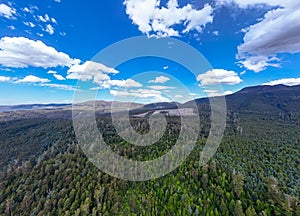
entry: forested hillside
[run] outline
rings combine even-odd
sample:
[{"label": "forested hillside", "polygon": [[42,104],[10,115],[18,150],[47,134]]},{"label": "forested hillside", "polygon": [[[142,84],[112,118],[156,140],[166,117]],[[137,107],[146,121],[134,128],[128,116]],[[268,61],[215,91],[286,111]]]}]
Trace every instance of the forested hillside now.
[{"label": "forested hillside", "polygon": [[[83,154],[77,144],[70,124],[58,120],[55,124],[59,130],[51,130],[55,135],[61,137],[52,144],[46,145],[47,151],[38,158],[34,157],[28,160],[10,165],[7,171],[1,172],[1,180],[0,213],[6,215],[130,215],[294,215],[299,215],[299,141],[299,125],[287,122],[274,124],[274,120],[259,116],[246,116],[229,115],[228,120],[228,126],[225,137],[216,155],[208,165],[203,167],[199,167],[199,153],[205,141],[206,134],[199,140],[199,144],[187,161],[180,167],[167,176],[152,181],[142,182],[128,182],[113,178],[99,171]],[[123,154],[128,153],[128,157],[136,157],[129,147],[115,139],[114,132],[110,127],[106,127],[107,140],[113,139],[114,146],[121,145],[124,149]],[[33,145],[38,145],[43,139],[34,140],[26,132],[32,129],[27,128],[16,142],[11,141],[11,145],[26,144],[26,140],[31,139]],[[40,126],[35,131],[45,137],[49,137],[48,128]],[[109,125],[109,120],[101,118],[99,124]],[[11,123],[21,125],[26,124],[26,120]],[[149,150],[139,152],[143,154],[146,159]],[[42,119],[32,119],[32,122],[41,123]],[[2,137],[10,135],[8,130]],[[56,134],[64,130],[64,135]],[[169,131],[174,131],[174,119],[173,126]],[[158,148],[158,155],[163,151]]]},{"label": "forested hillside", "polygon": [[[203,167],[199,165],[200,155],[209,133],[209,113],[205,110],[201,112],[201,129],[196,147],[186,161],[178,168],[171,173],[161,178],[144,182],[131,182],[113,178],[97,169],[85,156],[77,143],[71,120],[62,118],[29,118],[14,120],[3,118],[0,124],[1,165],[0,180],[0,215],[186,215],[300,215],[300,190],[299,186],[300,176],[300,131],[299,118],[295,115],[296,111],[266,112],[250,112],[248,108],[242,111],[228,109],[227,125],[224,137],[218,151],[209,163]],[[154,145],[146,147],[136,147],[122,140],[117,134],[108,115],[97,117],[98,127],[112,150],[124,157],[136,160],[147,160],[159,157],[171,149],[178,136],[180,125],[180,118],[175,116],[167,116],[167,129],[163,137]],[[131,124],[138,132],[145,133],[149,130],[148,117],[131,117]],[[264,100],[265,107],[274,107],[271,101],[268,105]],[[147,107],[153,108],[155,104]]]}]

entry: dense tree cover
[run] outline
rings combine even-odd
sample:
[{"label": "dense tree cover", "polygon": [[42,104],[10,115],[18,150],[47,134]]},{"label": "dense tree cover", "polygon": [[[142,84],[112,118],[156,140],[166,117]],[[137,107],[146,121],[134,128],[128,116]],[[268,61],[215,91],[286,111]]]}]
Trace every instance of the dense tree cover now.
[{"label": "dense tree cover", "polygon": [[[230,113],[228,117],[228,124],[225,136],[214,158],[206,166],[199,166],[200,153],[208,134],[209,126],[205,120],[208,116],[202,119],[203,125],[198,144],[188,159],[177,169],[171,173],[161,178],[145,182],[129,182],[111,177],[101,172],[85,157],[77,143],[70,122],[59,120],[52,120],[57,130],[53,130],[45,125],[41,125],[35,129],[46,139],[51,139],[53,135],[62,139],[53,139],[53,144],[47,145],[45,153],[36,158],[26,158],[22,163],[12,164],[4,171],[0,173],[0,215],[7,215],[248,215],[300,215],[299,193],[299,146],[300,142],[299,125],[287,120],[279,120],[273,116]],[[179,118],[168,118],[168,128],[162,139],[153,146],[145,147],[134,147],[117,136],[108,118],[103,117],[98,120],[99,130],[103,132],[105,139],[114,151],[126,157],[136,159],[152,159],[160,156],[174,145],[180,126]],[[37,145],[45,139],[32,140],[31,133],[25,134],[20,133],[20,139],[10,140],[12,146],[16,144],[22,145],[29,143]],[[145,119],[133,119],[132,124],[139,132],[146,133],[149,128]],[[46,121],[39,119],[31,119],[31,124]],[[19,125],[27,124],[26,121],[8,123]],[[9,129],[5,135],[10,136]]]},{"label": "dense tree cover", "polygon": [[[19,119],[11,121],[7,121],[1,118],[0,125],[0,142],[1,146],[0,157],[0,171],[7,168],[7,164],[14,164],[18,166],[24,161],[28,160],[33,157],[38,157],[46,150],[56,142],[61,139],[66,139],[65,142],[68,142],[68,131],[71,131],[71,122],[63,119],[53,119],[39,118]],[[9,112],[8,115],[12,115]]]}]

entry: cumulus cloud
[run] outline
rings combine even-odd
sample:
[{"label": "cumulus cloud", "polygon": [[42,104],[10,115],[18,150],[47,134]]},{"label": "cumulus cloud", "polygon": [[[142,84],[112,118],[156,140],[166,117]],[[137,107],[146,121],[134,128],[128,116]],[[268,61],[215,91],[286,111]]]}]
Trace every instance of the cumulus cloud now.
[{"label": "cumulus cloud", "polygon": [[174,89],[174,87],[164,86],[148,86],[148,88],[156,90],[161,90]]},{"label": "cumulus cloud", "polygon": [[57,24],[57,22],[55,18],[51,18],[52,23]]},{"label": "cumulus cloud", "polygon": [[33,16],[37,22],[41,23],[41,22],[43,23],[39,25],[43,31],[49,33],[51,35],[53,35],[55,33],[55,29],[52,24],[57,25],[57,20],[55,18],[51,17],[47,14],[43,15],[45,16],[39,15],[33,15]]},{"label": "cumulus cloud", "polygon": [[211,89],[205,89],[207,90],[203,90],[208,96],[209,97],[213,97],[224,96],[229,95],[234,93],[233,91],[229,91],[221,92],[217,90]]},{"label": "cumulus cloud", "polygon": [[110,94],[116,97],[135,98],[145,99],[150,100],[154,102],[168,102],[170,101],[168,98],[164,97],[160,91],[145,89],[138,89],[134,90],[125,91],[119,90],[110,90]]},{"label": "cumulus cloud", "polygon": [[68,70],[68,74],[67,79],[75,79],[83,81],[91,81],[97,84],[102,88],[109,88],[113,86],[118,87],[128,88],[137,87],[142,87],[142,84],[132,79],[120,80],[111,80],[110,76],[108,75],[113,74],[117,74],[120,72],[115,69],[107,66],[103,64],[91,61],[84,62],[86,63],[79,65],[81,64],[74,65]]},{"label": "cumulus cloud", "polygon": [[0,76],[0,82],[7,82],[11,80],[11,78],[9,77],[4,76]]},{"label": "cumulus cloud", "polygon": [[58,80],[61,81],[66,80],[66,78],[59,74],[55,71],[51,70],[50,70],[46,73],[51,74]]},{"label": "cumulus cloud", "polygon": [[15,30],[16,29],[15,26],[11,25],[6,27],[10,28],[8,29]]},{"label": "cumulus cloud", "polygon": [[50,35],[54,34],[54,27],[52,25],[48,24],[47,23],[46,29],[44,31],[49,33]]},{"label": "cumulus cloud", "polygon": [[23,11],[29,13],[30,13],[30,12],[29,8],[25,7],[24,9],[23,7]]},{"label": "cumulus cloud", "polygon": [[213,31],[212,34],[216,36],[219,36],[219,31]]},{"label": "cumulus cloud", "polygon": [[29,75],[24,78],[16,81],[16,83],[46,83],[51,81],[49,79],[41,78],[33,75]]},{"label": "cumulus cloud", "polygon": [[103,64],[91,61],[87,61],[83,64],[77,64],[72,66],[68,71],[70,73],[90,73],[92,74],[100,72],[110,74],[116,74],[120,72],[118,71],[113,68],[107,66]]},{"label": "cumulus cloud", "polygon": [[280,6],[267,12],[261,21],[245,29],[245,35],[243,39],[243,43],[238,48],[237,58],[242,66],[250,70],[257,72],[264,70],[269,66],[276,67],[280,67],[281,63],[281,59],[277,55],[284,53],[288,53],[292,54],[300,52],[300,2],[296,0],[281,1],[277,0],[271,1],[257,0],[251,3],[253,1],[234,0],[240,5],[250,5],[256,3],[263,3],[272,6]]},{"label": "cumulus cloud", "polygon": [[108,80],[111,78],[108,75],[100,72],[96,73],[86,72],[87,73],[81,72],[83,73],[78,73],[68,72],[68,74],[66,78],[69,79],[79,80],[83,81],[94,80],[95,83],[99,83],[97,82],[100,81]]},{"label": "cumulus cloud", "polygon": [[47,23],[45,22],[49,21],[49,17],[46,13],[45,17],[44,17],[40,15],[37,16],[37,19],[42,22],[43,22]]},{"label": "cumulus cloud", "polygon": [[[125,0],[124,4],[126,7],[126,12],[129,16],[135,25],[136,24],[141,32],[146,34],[149,36],[165,37],[172,36],[179,36],[180,33],[187,33],[192,30],[196,30],[199,32],[209,23],[213,22],[213,8],[207,4],[200,10],[193,8],[192,5],[188,4],[183,7],[179,7],[177,0],[169,0],[166,7],[160,5],[160,0]],[[180,32],[173,26],[179,25],[184,29]]]},{"label": "cumulus cloud", "polygon": [[29,13],[33,15],[35,12],[36,10],[37,12],[38,8],[37,6],[30,6],[29,8],[27,7],[23,8],[23,11],[27,13]]},{"label": "cumulus cloud", "polygon": [[298,0],[284,0],[286,1],[278,0],[217,0],[217,3],[222,4],[235,4],[242,8],[246,8],[248,7],[257,5],[262,4],[272,6],[283,6],[281,7],[289,6],[295,3]]},{"label": "cumulus cloud", "polygon": [[242,59],[244,60],[239,61],[239,64],[248,69],[258,73],[266,69],[270,66],[279,68],[280,66],[280,59],[276,57],[258,56],[247,56],[249,57]]},{"label": "cumulus cloud", "polygon": [[55,88],[63,90],[72,91],[76,90],[76,87],[62,84],[52,84],[46,83],[43,83],[39,84],[39,86],[46,87]]},{"label": "cumulus cloud", "polygon": [[242,82],[242,80],[238,75],[237,73],[233,71],[229,71],[222,69],[212,69],[214,70],[210,70],[203,74],[198,75],[197,77],[197,81],[199,81],[201,86],[212,85],[218,84],[222,84],[233,85],[238,84]]},{"label": "cumulus cloud", "polygon": [[13,8],[5,4],[1,3],[0,6],[0,16],[2,16],[8,19],[14,19],[14,17],[16,14],[16,9]]},{"label": "cumulus cloud", "polygon": [[159,83],[163,84],[170,80],[170,78],[165,76],[158,76],[160,77],[156,77],[154,80],[150,80],[149,83]]},{"label": "cumulus cloud", "polygon": [[225,91],[224,94],[225,95],[230,95],[234,93],[233,91],[227,90],[229,91]]},{"label": "cumulus cloud", "polygon": [[116,74],[120,72],[116,70],[103,64],[91,61],[87,61],[85,62],[86,63],[73,65],[68,71],[67,79],[78,79],[76,80],[86,81],[91,80],[95,83],[97,83],[101,85],[104,85],[104,81],[109,81],[110,79],[111,78],[107,75],[110,74]]},{"label": "cumulus cloud", "polygon": [[264,85],[268,85],[272,86],[276,85],[280,85],[280,84],[288,86],[293,86],[300,85],[300,78],[283,78],[285,79],[281,79],[272,81],[265,83],[261,84]]},{"label": "cumulus cloud", "polygon": [[106,85],[107,84],[111,86],[121,87],[126,88],[138,87],[142,87],[142,84],[132,79],[129,79],[125,80],[110,80],[106,81]]},{"label": "cumulus cloud", "polygon": [[23,22],[25,25],[30,27],[33,28],[35,27],[35,24],[31,22]]},{"label": "cumulus cloud", "polygon": [[57,74],[53,74],[53,75],[57,80],[62,81],[67,79],[65,78],[61,75]]},{"label": "cumulus cloud", "polygon": [[35,41],[24,37],[3,37],[0,41],[0,65],[7,67],[22,68],[26,68],[30,66],[37,67],[48,68],[60,66],[66,66],[70,67],[74,64],[79,64],[80,60],[71,58],[66,54],[62,52],[58,52],[55,48],[48,46],[39,40]]}]

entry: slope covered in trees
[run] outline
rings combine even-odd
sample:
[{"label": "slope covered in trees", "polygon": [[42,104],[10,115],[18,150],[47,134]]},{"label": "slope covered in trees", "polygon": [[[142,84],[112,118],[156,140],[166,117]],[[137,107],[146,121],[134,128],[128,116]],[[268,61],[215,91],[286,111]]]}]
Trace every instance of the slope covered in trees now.
[{"label": "slope covered in trees", "polygon": [[[245,89],[234,95],[228,96],[228,108],[227,125],[224,137],[217,152],[206,166],[199,166],[200,155],[209,133],[209,107],[204,100],[197,100],[200,108],[201,129],[196,147],[186,161],[178,168],[166,176],[146,182],[130,182],[114,178],[98,170],[83,153],[77,142],[71,120],[60,110],[48,116],[46,111],[40,111],[31,116],[29,111],[17,113],[2,113],[0,121],[0,215],[248,215],[300,215],[300,190],[299,186],[300,176],[300,115],[296,108],[298,103],[298,87],[290,88],[282,86],[275,87],[256,87]],[[135,160],[150,160],[161,156],[172,148],[178,136],[181,124],[178,116],[167,116],[167,129],[162,138],[155,145],[144,147],[134,146],[121,139],[114,128],[109,115],[102,115],[97,118],[98,127],[110,148],[121,156]],[[151,112],[146,117],[131,117],[131,124],[139,133],[146,134],[149,130],[148,118]],[[171,109],[174,104],[151,104],[132,113],[154,111],[158,109]],[[184,105],[176,104],[176,106],[188,106]]]},{"label": "slope covered in trees", "polygon": [[[70,122],[56,120],[57,133],[65,128],[64,135],[55,134],[63,138],[55,141],[38,160],[34,157],[21,164],[11,164],[7,170],[1,173],[0,213],[6,215],[299,215],[299,136],[299,126],[292,122],[281,122],[265,116],[229,114],[228,119],[228,124],[225,137],[217,153],[207,166],[199,167],[199,153],[204,145],[207,134],[206,129],[200,137],[197,147],[186,161],[177,169],[164,177],[146,182],[128,182],[111,177],[99,171],[84,155],[77,144]],[[115,146],[122,146],[120,153],[130,158],[149,159],[149,152],[157,154],[150,157],[156,157],[161,155],[165,148],[169,148],[173,145],[162,140],[163,148],[153,147],[138,150],[116,138],[115,132],[111,126],[109,118],[103,117],[98,119],[99,126],[107,125],[101,129],[106,135],[107,141],[111,143],[111,148],[115,150]],[[173,117],[169,122],[169,137],[175,136],[179,122]],[[147,130],[145,119],[133,119],[132,124],[141,132]],[[35,129],[45,136],[49,136],[48,127],[41,126]],[[25,125],[26,119],[19,122],[10,122],[10,124]],[[44,122],[40,118],[30,122]],[[23,133],[23,139],[30,139],[27,135]],[[12,141],[12,145],[17,144]]]}]

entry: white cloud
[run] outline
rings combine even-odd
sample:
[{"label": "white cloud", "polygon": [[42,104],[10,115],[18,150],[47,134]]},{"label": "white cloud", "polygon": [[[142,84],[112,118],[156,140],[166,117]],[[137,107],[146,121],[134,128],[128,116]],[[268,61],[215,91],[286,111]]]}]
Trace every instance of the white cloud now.
[{"label": "white cloud", "polygon": [[46,87],[61,89],[61,90],[74,91],[76,90],[76,87],[71,86],[62,84],[47,84],[41,83],[43,84],[39,84],[39,86]]},{"label": "white cloud", "polygon": [[55,18],[51,18],[52,23],[57,24],[57,22]]},{"label": "white cloud", "polygon": [[[55,48],[47,46],[43,42],[39,40],[35,41],[27,38],[21,37],[3,37],[0,41],[0,64],[6,67],[22,68],[26,68],[30,66],[37,67],[47,68],[61,66],[67,66],[69,67],[81,61],[77,59],[72,59],[66,54],[62,52],[58,52]],[[22,49],[19,48],[22,47]]]},{"label": "white cloud", "polygon": [[113,80],[112,81],[108,74],[116,74],[120,72],[115,69],[107,66],[103,64],[91,61],[88,61],[83,64],[79,65],[80,64],[73,65],[68,71],[67,79],[75,79],[83,81],[88,81],[90,80],[97,84],[103,88],[109,88],[112,86],[123,87],[127,88],[132,87],[140,87],[143,85],[131,79],[123,80]]},{"label": "white cloud", "polygon": [[170,67],[168,66],[164,66],[163,69],[166,70]]},{"label": "white cloud", "polygon": [[57,74],[57,72],[52,70],[50,70],[46,73],[51,74]]},{"label": "white cloud", "polygon": [[30,8],[26,7],[22,10],[27,13],[34,14],[35,11],[39,9],[38,8],[37,6],[32,6],[28,7]]},{"label": "white cloud", "polygon": [[293,86],[300,85],[300,78],[283,78],[285,79],[281,79],[272,81],[265,83],[261,84],[264,85],[268,85],[272,86],[277,85],[283,84],[281,85]]},{"label": "white cloud", "polygon": [[258,56],[250,56],[248,57],[243,59],[238,62],[239,64],[249,70],[251,70],[258,73],[264,70],[268,67],[270,66],[279,68],[280,66],[280,59],[276,57]]},{"label": "white cloud", "polygon": [[213,31],[212,34],[216,36],[219,36],[219,31]]},{"label": "white cloud", "polygon": [[45,14],[45,19],[48,23],[50,20],[50,18],[48,14]]},{"label": "white cloud", "polygon": [[240,7],[242,8],[246,8],[250,6],[253,6],[261,4],[272,6],[281,6],[283,7],[293,5],[297,0],[261,0],[218,0],[216,1],[220,4],[236,4]]},{"label": "white cloud", "polygon": [[46,83],[51,81],[49,79],[41,78],[38,77],[33,75],[29,75],[24,78],[16,81],[16,83]]},{"label": "white cloud", "polygon": [[178,98],[183,98],[183,96],[181,95],[175,95],[175,98],[180,99]]},{"label": "white cloud", "polygon": [[120,97],[129,96],[134,96],[135,98],[135,95],[128,91],[113,90],[110,90],[110,94],[116,97],[116,96]]},{"label": "white cloud", "polygon": [[161,90],[174,89],[174,87],[164,86],[148,86],[148,88],[156,90]]},{"label": "white cloud", "polygon": [[25,12],[30,13],[30,12],[29,8],[26,7],[22,10]]},{"label": "white cloud", "polygon": [[61,75],[57,74],[53,74],[53,75],[56,79],[62,81],[67,79],[65,78]]},{"label": "white cloud", "polygon": [[45,31],[46,33],[47,31],[50,35],[54,34],[54,27],[49,24],[47,24]]},{"label": "white cloud", "polygon": [[36,16],[36,18],[37,20],[45,23],[48,22],[53,21],[51,20],[55,18],[50,18],[48,14],[46,14],[43,16],[40,15]]},{"label": "white cloud", "polygon": [[31,30],[25,30],[26,33],[30,35],[32,35],[32,34]]},{"label": "white cloud", "polygon": [[10,28],[8,29],[15,30],[16,29],[15,26],[11,25],[6,27]]},{"label": "white cloud", "polygon": [[45,18],[43,16],[39,15],[38,17],[37,15],[38,20],[42,22],[47,22]]},{"label": "white cloud", "polygon": [[126,80],[109,80],[104,83],[106,83],[111,86],[121,87],[126,88],[138,87],[142,87],[142,84],[132,79],[128,79]]},{"label": "white cloud", "polygon": [[264,0],[249,1],[235,0],[238,4],[247,5],[251,5],[255,3],[264,3],[273,6],[281,6],[278,8],[272,9],[265,14],[262,20],[255,24],[245,29],[245,35],[243,39],[244,42],[238,48],[237,58],[240,64],[249,70],[252,70],[256,72],[260,72],[270,66],[275,67],[280,67],[281,60],[277,55],[284,53],[290,53],[292,54],[300,52],[300,2],[296,0],[281,1],[277,0],[270,1]]},{"label": "white cloud", "polygon": [[159,83],[163,84],[170,80],[170,78],[163,76],[158,76],[160,77],[156,77],[154,80],[150,80],[149,83]]},{"label": "white cloud", "polygon": [[54,1],[60,3],[62,1],[60,0],[56,0]]},{"label": "white cloud", "polygon": [[234,93],[233,91],[226,91],[225,90],[224,95],[230,95]]},{"label": "white cloud", "polygon": [[149,36],[165,37],[172,36],[179,36],[179,30],[176,30],[174,26],[179,24],[183,29],[180,33],[187,33],[192,30],[202,31],[202,28],[213,21],[213,15],[212,17],[213,10],[211,6],[207,4],[200,10],[194,9],[192,5],[188,4],[180,8],[177,0],[169,0],[166,7],[160,6],[160,0],[125,0],[124,4],[126,7],[126,12],[129,16],[135,25],[136,24],[141,32],[146,34]]},{"label": "white cloud", "polygon": [[160,91],[145,89],[138,89],[136,90],[125,91],[115,90],[110,90],[110,94],[116,97],[123,97],[127,98],[130,97],[143,99],[147,99],[152,101],[153,102],[168,102],[170,101],[168,98],[164,97]]},{"label": "white cloud", "polygon": [[96,91],[101,90],[101,87],[93,87],[89,89],[92,91]]},{"label": "white cloud", "polygon": [[209,89],[205,89],[207,90],[203,90],[208,96],[209,97],[225,96],[228,95],[235,93],[233,91],[229,91],[221,92],[217,90]]},{"label": "white cloud", "polygon": [[120,72],[118,71],[113,68],[107,66],[103,64],[91,61],[86,61],[85,63],[80,65],[80,64],[73,65],[68,71],[70,73],[82,73],[95,74],[100,72],[108,74],[116,74]]},{"label": "white cloud", "polygon": [[11,80],[11,78],[9,77],[4,76],[0,76],[0,82],[7,82]]},{"label": "white cloud", "polygon": [[16,14],[16,9],[13,8],[7,5],[2,3],[1,5],[0,3],[0,16],[2,16],[8,19],[13,19],[16,17],[14,17]]},{"label": "white cloud", "polygon": [[102,73],[98,73],[98,74],[93,75],[93,82],[103,87],[104,88],[110,88],[111,84],[108,82],[111,81],[109,75],[107,74]]},{"label": "white cloud", "polygon": [[0,68],[0,72],[1,71],[13,72],[13,70],[9,68]]},{"label": "white cloud", "polygon": [[223,69],[212,69],[214,70],[210,70],[203,74],[198,75],[197,77],[197,81],[199,81],[201,86],[209,85],[222,84],[233,85],[241,83],[242,81],[241,79],[236,72],[232,71],[228,71]]},{"label": "white cloud", "polygon": [[23,22],[25,25],[30,27],[32,28],[36,27],[34,26],[36,25],[31,22]]},{"label": "white cloud", "polygon": [[68,71],[67,79],[75,79],[83,81],[93,80],[93,82],[103,86],[104,87],[109,88],[109,84],[107,83],[103,83],[106,81],[110,81],[110,76],[109,78],[108,74],[115,74],[119,73],[118,71],[113,68],[107,66],[103,64],[91,61],[86,61],[85,63],[80,65],[80,64],[73,65]]},{"label": "white cloud", "polygon": [[[105,83],[103,82],[110,80],[110,77],[108,75],[101,72],[95,73],[94,74],[90,72],[85,72],[87,73],[82,72],[84,73],[71,73],[65,78],[69,79],[73,79],[77,80],[86,81],[92,80],[95,84],[96,83],[100,85],[104,85]],[[109,84],[108,86],[106,83],[105,88],[109,88]]]}]

